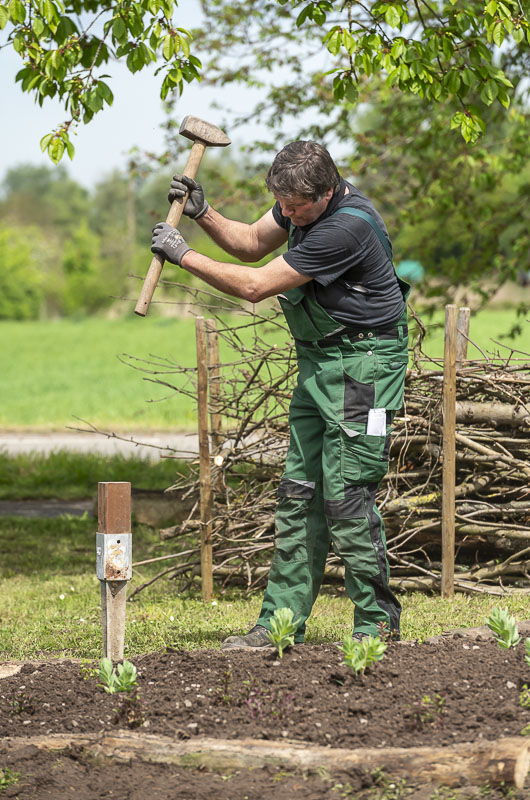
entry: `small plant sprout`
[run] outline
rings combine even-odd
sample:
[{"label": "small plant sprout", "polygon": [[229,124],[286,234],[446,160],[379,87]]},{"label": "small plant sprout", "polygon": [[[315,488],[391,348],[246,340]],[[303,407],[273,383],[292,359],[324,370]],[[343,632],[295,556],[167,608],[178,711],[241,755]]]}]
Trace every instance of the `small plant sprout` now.
[{"label": "small plant sprout", "polygon": [[122,664],[117,664],[117,670],[113,668],[113,663],[111,659],[107,658],[102,658],[100,664],[98,676],[102,682],[98,686],[104,688],[107,693],[113,694],[119,692],[130,692],[136,689],[137,685],[137,672],[136,668],[132,663],[125,660]]},{"label": "small plant sprout", "polygon": [[530,709],[530,688],[527,683],[523,684],[523,685],[519,694],[519,705],[526,709]]},{"label": "small plant sprout", "polygon": [[99,671],[94,661],[90,659],[81,659],[80,668],[80,673],[83,680],[87,681],[99,677]]},{"label": "small plant sprout", "polygon": [[385,642],[381,641],[379,637],[368,636],[358,640],[349,635],[344,638],[343,645],[338,648],[345,654],[344,663],[352,669],[357,674],[359,673],[364,674],[366,668],[377,661],[381,661],[388,646]]},{"label": "small plant sprout", "polygon": [[17,784],[20,778],[20,774],[13,771],[7,766],[0,769],[0,791]]},{"label": "small plant sprout", "polygon": [[280,660],[283,656],[283,651],[294,644],[294,635],[298,627],[299,620],[293,620],[293,611],[289,608],[281,608],[274,611],[274,616],[271,620],[271,630],[268,634],[269,639],[277,650]]},{"label": "small plant sprout", "polygon": [[496,607],[495,606],[487,620],[487,625],[494,635],[495,639],[501,648],[507,649],[511,647],[515,647],[521,640],[517,629],[517,625],[514,617],[508,613],[507,609]]},{"label": "small plant sprout", "polygon": [[525,643],[525,659],[526,663],[530,668],[530,638],[526,638]]}]

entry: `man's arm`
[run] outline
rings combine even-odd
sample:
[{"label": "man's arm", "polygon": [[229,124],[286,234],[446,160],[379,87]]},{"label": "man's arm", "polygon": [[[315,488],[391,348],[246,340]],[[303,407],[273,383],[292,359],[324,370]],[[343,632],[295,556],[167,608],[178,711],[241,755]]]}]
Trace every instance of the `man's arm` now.
[{"label": "man's arm", "polygon": [[285,243],[287,239],[287,233],[274,219],[272,211],[269,211],[253,224],[248,224],[229,219],[223,216],[209,205],[205,198],[202,186],[186,175],[175,175],[171,181],[168,197],[169,202],[186,199],[183,213],[196,221],[223,250],[244,262],[251,263],[258,261]]},{"label": "man's arm", "polygon": [[289,266],[282,256],[277,257],[264,266],[257,268],[227,263],[218,262],[193,250],[188,250],[184,255],[180,263],[183,268],[200,278],[211,286],[227,294],[255,303],[266,298],[307,283],[311,278],[306,277]]},{"label": "man's arm", "polygon": [[277,224],[270,210],[252,225],[228,219],[209,206],[205,214],[196,221],[221,248],[226,252],[242,261],[253,263],[258,261],[285,243],[287,239],[287,232]]}]

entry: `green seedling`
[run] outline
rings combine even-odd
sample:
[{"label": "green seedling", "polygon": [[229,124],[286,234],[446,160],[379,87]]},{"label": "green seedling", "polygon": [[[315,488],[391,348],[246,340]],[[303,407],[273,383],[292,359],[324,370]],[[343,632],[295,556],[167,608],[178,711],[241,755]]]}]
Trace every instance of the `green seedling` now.
[{"label": "green seedling", "polygon": [[529,685],[525,683],[522,688],[519,694],[519,705],[526,709],[530,709],[530,690]]},{"label": "green seedling", "polygon": [[426,725],[431,725],[443,727],[444,721],[443,717],[446,712],[445,707],[445,698],[437,693],[434,696],[424,695],[421,701],[413,703],[413,710],[411,716],[411,726],[413,729],[420,730]]},{"label": "green seedling", "polygon": [[2,791],[13,785],[17,784],[20,778],[20,774],[12,771],[9,767],[0,768],[0,791]]},{"label": "green seedling", "polygon": [[87,681],[99,677],[99,670],[94,661],[90,659],[81,659],[80,668],[80,673],[83,680]]},{"label": "green seedling", "polygon": [[31,695],[20,692],[12,694],[11,711],[12,714],[24,714],[31,715],[35,713],[35,708],[33,699]]},{"label": "green seedling", "polygon": [[217,689],[217,697],[220,702],[224,705],[230,706],[233,700],[232,695],[231,689],[232,685],[232,676],[231,669],[229,668],[224,672],[222,674],[222,680],[221,684]]},{"label": "green seedling", "polygon": [[515,646],[521,641],[521,637],[519,636],[515,619],[507,610],[496,606],[491,613],[487,620],[487,625],[494,635],[495,639],[501,648],[508,649]]},{"label": "green seedling", "polygon": [[530,667],[530,638],[526,638],[525,643],[525,660],[526,664]]},{"label": "green seedling", "polygon": [[377,661],[381,661],[388,646],[388,645],[378,637],[369,636],[359,640],[354,639],[349,635],[344,638],[343,645],[338,648],[345,654],[344,663],[357,673],[364,674],[366,668]]},{"label": "green seedling", "polygon": [[293,611],[289,608],[280,608],[275,611],[271,623],[271,630],[268,634],[268,638],[277,650],[280,660],[283,656],[283,651],[294,644],[294,635],[298,627],[299,620],[293,620]]},{"label": "green seedling", "polygon": [[136,668],[132,663],[125,660],[122,664],[117,664],[117,670],[113,668],[113,663],[111,659],[107,658],[102,658],[100,664],[98,676],[102,682],[98,686],[104,688],[107,693],[113,694],[119,692],[130,692],[136,689],[137,685],[137,672]]}]

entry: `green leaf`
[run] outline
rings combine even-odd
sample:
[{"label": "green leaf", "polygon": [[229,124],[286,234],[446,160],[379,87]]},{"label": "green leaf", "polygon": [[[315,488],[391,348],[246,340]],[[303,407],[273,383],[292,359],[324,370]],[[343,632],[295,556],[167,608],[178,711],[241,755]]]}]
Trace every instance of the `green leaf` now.
[{"label": "green leaf", "polygon": [[10,0],[8,7],[10,17],[14,22],[19,23],[24,23],[26,15],[26,10],[24,4],[21,0]]},{"label": "green leaf", "polygon": [[99,79],[98,85],[98,89],[99,93],[103,98],[108,105],[112,105],[114,97],[112,92],[110,88],[106,83]]},{"label": "green leaf", "polygon": [[500,103],[507,109],[509,108],[510,104],[510,98],[506,90],[502,87],[498,87],[498,93],[497,98]]},{"label": "green leaf", "polygon": [[520,43],[524,38],[524,32],[522,28],[523,27],[519,27],[515,28],[512,35],[514,40],[516,43]]},{"label": "green leaf", "polygon": [[54,133],[52,133],[45,135],[40,141],[40,145],[42,153],[43,152],[47,149],[50,142],[53,137]]},{"label": "green leaf", "polygon": [[403,53],[405,49],[405,44],[403,40],[399,38],[395,40],[393,45],[391,49],[391,54],[394,60],[398,60]]},{"label": "green leaf", "polygon": [[385,20],[388,25],[394,28],[400,27],[400,16],[397,10],[394,6],[389,6],[385,13]]},{"label": "green leaf", "polygon": [[358,90],[357,86],[351,78],[350,78],[344,82],[344,90],[346,99],[351,103],[355,103],[358,99]]},{"label": "green leaf", "polygon": [[494,0],[490,0],[490,1],[486,6],[484,10],[485,10],[485,12],[491,16],[494,16],[497,10],[498,5],[496,1]]},{"label": "green leaf", "polygon": [[342,38],[341,31],[340,29],[335,29],[331,34],[328,39],[327,44],[327,49],[331,54],[336,56],[340,50]]},{"label": "green leaf", "polygon": [[461,84],[461,80],[458,70],[453,69],[448,73],[447,78],[446,85],[450,92],[457,94]]},{"label": "green leaf", "polygon": [[75,149],[73,144],[68,136],[69,135],[66,135],[65,142],[68,155],[71,160],[73,159],[75,153]]},{"label": "green leaf", "polygon": [[178,40],[182,49],[183,53],[186,58],[189,58],[190,54],[190,44],[188,39],[184,37],[179,37]]},{"label": "green leaf", "polygon": [[162,51],[163,56],[167,62],[172,58],[174,52],[174,37],[168,34],[164,37]]},{"label": "green leaf", "polygon": [[54,136],[51,141],[47,149],[50,158],[54,164],[58,164],[62,157],[64,153],[65,149],[65,142],[58,136]]},{"label": "green leaf", "polygon": [[0,29],[2,29],[6,26],[8,21],[9,21],[9,14],[8,9],[5,5],[0,5]]},{"label": "green leaf", "polygon": [[112,34],[115,40],[121,43],[125,43],[127,40],[127,33],[128,33],[126,25],[124,21],[120,16],[114,19],[112,26]]},{"label": "green leaf", "polygon": [[297,17],[296,22],[297,27],[300,27],[305,21],[307,19],[312,17],[312,11],[313,7],[312,4],[308,4]]},{"label": "green leaf", "polygon": [[481,91],[481,100],[487,105],[491,105],[496,98],[498,94],[498,84],[494,81],[490,80],[485,83]]},{"label": "green leaf", "polygon": [[38,39],[44,31],[46,26],[42,19],[39,17],[35,17],[32,24],[32,28],[34,33]]},{"label": "green leaf", "polygon": [[492,38],[494,42],[499,48],[504,40],[505,34],[504,28],[502,22],[498,22],[493,26],[492,33]]}]

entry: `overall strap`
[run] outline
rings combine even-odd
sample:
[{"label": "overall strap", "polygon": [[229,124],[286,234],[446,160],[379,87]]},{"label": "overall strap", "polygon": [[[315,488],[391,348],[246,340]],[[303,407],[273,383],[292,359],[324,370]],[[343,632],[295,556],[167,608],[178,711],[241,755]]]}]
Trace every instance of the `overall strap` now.
[{"label": "overall strap", "polygon": [[343,213],[359,217],[369,223],[381,242],[391,263],[393,259],[391,246],[387,238],[373,216],[362,210],[350,207],[339,208],[334,214]]}]

